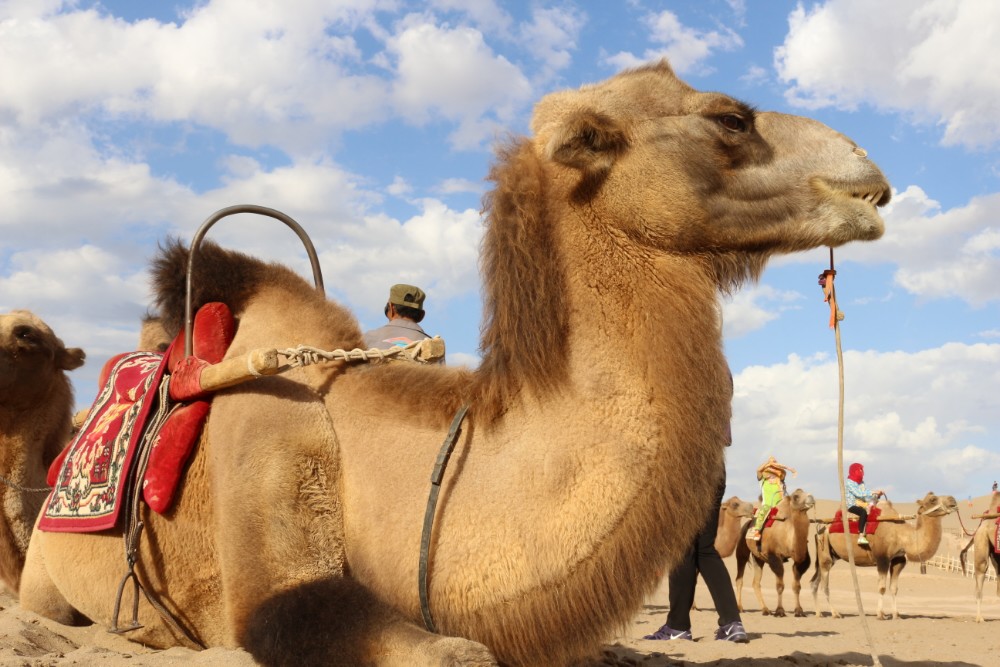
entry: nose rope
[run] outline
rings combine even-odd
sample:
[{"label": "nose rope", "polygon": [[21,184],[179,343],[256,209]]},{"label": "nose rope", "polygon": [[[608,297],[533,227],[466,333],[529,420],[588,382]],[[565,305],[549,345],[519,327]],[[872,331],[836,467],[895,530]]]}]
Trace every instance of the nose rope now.
[{"label": "nose rope", "polygon": [[[843,355],[841,342],[840,323],[845,317],[836,305],[834,257],[833,248],[830,247],[830,268],[819,275],[819,284],[823,289],[825,302],[829,303],[830,309],[829,327],[834,329],[838,363],[839,391],[837,442],[838,475],[842,517],[848,516],[844,475],[843,451],[845,387]],[[859,616],[867,641],[874,667],[881,667],[871,631],[864,612],[854,555],[854,547],[845,520],[845,542],[852,578]]]}]

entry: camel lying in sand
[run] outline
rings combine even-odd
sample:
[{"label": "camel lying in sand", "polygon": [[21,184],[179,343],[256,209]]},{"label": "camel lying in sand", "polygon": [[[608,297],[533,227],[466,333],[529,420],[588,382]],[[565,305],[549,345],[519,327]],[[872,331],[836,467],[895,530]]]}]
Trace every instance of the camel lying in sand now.
[{"label": "camel lying in sand", "polygon": [[765,616],[772,613],[764,601],[761,586],[764,563],[769,566],[776,578],[777,605],[773,613],[780,618],[785,616],[782,598],[784,589],[784,563],[791,559],[792,565],[793,583],[792,587],[795,600],[794,616],[800,617],[805,615],[800,602],[801,577],[808,570],[811,560],[808,548],[808,538],[810,522],[807,512],[816,505],[813,496],[797,488],[790,496],[785,496],[777,506],[778,511],[774,523],[765,529],[759,542],[745,539],[748,530],[753,525],[753,521],[747,521],[743,527],[740,540],[736,547],[737,565],[735,587],[739,609],[743,611],[742,601],[743,575],[748,561],[752,563],[754,592]]},{"label": "camel lying in sand", "polygon": [[[633,615],[691,543],[722,479],[732,387],[722,345],[718,296],[760,275],[770,255],[879,238],[885,229],[876,208],[889,201],[890,184],[849,138],[813,120],[754,109],[726,95],[694,91],[663,62],[614,76],[605,82],[548,95],[535,107],[531,137],[511,139],[498,152],[484,206],[482,362],[476,370],[412,364],[315,364],[219,392],[175,505],[166,517],[147,512],[137,571],[146,588],[204,645],[244,646],[263,664],[428,665],[564,665],[591,655]],[[363,342],[356,319],[288,269],[204,243],[194,266],[194,306],[213,300],[227,303],[239,321],[227,358],[239,358],[252,349],[309,346],[350,349]],[[124,570],[121,535],[34,532],[22,586],[22,605],[52,618],[67,620],[74,608],[100,624],[110,624],[113,599]],[[427,606],[421,609],[419,580],[422,526],[436,457],[457,410],[471,405],[443,480],[429,544]],[[175,331],[183,320],[187,249],[169,242],[155,263],[157,309]],[[156,647],[186,642],[144,602],[134,639]]]},{"label": "camel lying in sand", "polygon": [[[982,520],[969,543],[960,551],[960,560],[963,574],[965,574],[967,554],[968,550],[973,547],[977,610],[975,622],[984,622],[981,610],[983,591],[986,574],[991,562],[997,577],[997,595],[1000,596],[1000,555],[995,552],[993,540],[996,534],[996,520]],[[1000,511],[1000,492],[994,491],[989,502],[988,511],[993,512]]]},{"label": "camel lying in sand", "polygon": [[0,488],[0,578],[12,591],[17,591],[33,525],[45,498],[44,491],[48,467],[69,440],[74,393],[66,373],[84,364],[85,354],[80,348],[68,348],[40,318],[25,310],[15,310],[8,313],[0,313],[0,475],[3,481]]},{"label": "camel lying in sand", "polygon": [[[899,521],[881,520],[874,532],[868,536],[869,546],[855,545],[856,535],[850,535],[856,566],[875,566],[878,570],[878,584],[879,598],[877,608],[877,617],[883,620],[889,617],[883,610],[886,587],[886,579],[889,574],[889,590],[892,597],[892,618],[899,618],[897,603],[898,579],[908,560],[925,561],[934,555],[940,543],[942,534],[942,518],[957,509],[957,502],[953,496],[938,496],[930,492],[922,499],[917,501],[917,516],[915,525]],[[818,603],[818,589],[822,584],[828,606],[833,617],[840,616],[830,603],[829,590],[829,571],[838,559],[848,560],[844,533],[832,533],[821,527],[816,534],[816,567],[811,583],[816,615],[821,615]],[[900,516],[889,503],[882,511],[885,518]]]}]

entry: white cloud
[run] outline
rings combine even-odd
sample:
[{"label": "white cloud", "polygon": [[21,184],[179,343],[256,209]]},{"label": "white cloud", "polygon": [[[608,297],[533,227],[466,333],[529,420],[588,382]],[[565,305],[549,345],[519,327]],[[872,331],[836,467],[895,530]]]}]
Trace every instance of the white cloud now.
[{"label": "white cloud", "polygon": [[643,63],[665,57],[669,59],[673,68],[680,74],[702,70],[707,71],[703,63],[715,50],[731,51],[743,47],[743,40],[738,34],[727,28],[719,30],[704,31],[685,26],[675,14],[668,10],[648,16],[645,21],[649,29],[649,38],[651,42],[663,45],[659,48],[646,49],[641,58],[630,52],[620,52],[605,59],[607,62],[620,68],[633,67]]},{"label": "white cloud", "polygon": [[783,291],[765,284],[746,287],[723,301],[724,323],[723,328],[726,339],[740,337],[763,327],[772,321],[779,318],[782,312],[791,308],[798,308],[797,303],[804,298],[802,294],[794,291]]},{"label": "white cloud", "polygon": [[490,138],[496,125],[491,120],[509,120],[528,103],[533,92],[530,84],[519,69],[502,56],[495,54],[478,31],[467,27],[449,29],[426,23],[417,23],[408,26],[390,40],[387,48],[398,57],[398,76],[394,91],[395,104],[400,115],[415,123],[426,123],[434,112],[459,123],[459,128],[452,137],[460,147],[470,147]]},{"label": "white cloud", "polygon": [[425,199],[417,202],[422,208],[420,213],[402,222],[382,214],[366,216],[362,224],[353,224],[341,229],[341,237],[321,253],[321,261],[327,273],[328,290],[345,290],[342,297],[360,313],[380,314],[388,286],[400,282],[416,283],[442,301],[478,290],[478,248],[482,230],[481,216],[474,210],[455,211],[434,199]]},{"label": "white cloud", "polygon": [[571,63],[572,57],[571,52],[576,49],[579,33],[586,20],[580,11],[570,8],[533,8],[531,22],[521,25],[521,41],[525,49],[545,64],[540,79],[545,80],[555,73],[568,67]]},{"label": "white cloud", "polygon": [[800,4],[789,16],[790,31],[783,45],[775,50],[775,64],[781,80],[792,85],[786,96],[791,103],[813,109],[830,105],[849,110],[868,103],[880,109],[908,114],[918,121],[942,124],[944,145],[960,144],[970,147],[986,147],[1000,140],[1000,127],[994,120],[1000,113],[1000,61],[995,57],[997,33],[994,26],[1000,25],[1000,4],[992,0],[964,0],[960,2],[942,2],[938,0],[884,0],[874,3],[863,0],[828,0],[806,9]]},{"label": "white cloud", "polygon": [[[855,459],[865,462],[868,482],[907,497],[916,497],[930,490],[959,496],[987,486],[986,478],[1000,463],[1000,454],[988,451],[1000,426],[1000,418],[995,399],[981,388],[1000,385],[1000,344],[950,344],[913,353],[845,351],[845,464]],[[749,367],[735,375],[734,420],[734,443],[728,454],[729,483],[735,493],[755,498],[757,493],[752,471],[771,453],[801,473],[794,483],[821,497],[835,497],[838,397],[837,360],[826,354],[806,359],[792,355],[782,364]],[[964,454],[970,450],[981,453],[980,461],[972,467]]]},{"label": "white cloud", "polygon": [[898,266],[894,278],[896,284],[913,294],[927,298],[960,298],[975,306],[981,306],[1000,299],[1000,223],[997,219],[997,212],[1000,208],[1000,193],[974,198],[966,205],[942,211],[939,203],[931,199],[919,187],[911,186],[897,195],[885,210],[886,235],[874,244],[863,244],[852,249],[852,260],[892,262]]}]

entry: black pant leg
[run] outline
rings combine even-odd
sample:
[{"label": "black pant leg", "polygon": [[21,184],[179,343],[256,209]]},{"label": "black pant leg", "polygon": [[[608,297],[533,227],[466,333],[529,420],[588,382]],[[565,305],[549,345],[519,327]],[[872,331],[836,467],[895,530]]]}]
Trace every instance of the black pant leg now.
[{"label": "black pant leg", "polygon": [[695,549],[693,545],[687,551],[683,559],[670,573],[668,578],[669,592],[669,608],[667,620],[667,625],[674,630],[691,630],[690,611],[694,602],[695,587],[698,571],[695,558]]},{"label": "black pant leg", "polygon": [[[848,512],[852,513],[859,517],[859,535],[864,535],[868,517],[867,511],[863,508],[857,506],[848,507]],[[845,525],[845,533],[850,534],[847,528]]]},{"label": "black pant leg", "polygon": [[714,545],[722,500],[725,492],[725,474],[717,491],[713,508],[709,515],[709,520],[698,535],[695,554],[697,568],[708,587],[719,616],[719,625],[721,626],[741,619],[729,572]]}]

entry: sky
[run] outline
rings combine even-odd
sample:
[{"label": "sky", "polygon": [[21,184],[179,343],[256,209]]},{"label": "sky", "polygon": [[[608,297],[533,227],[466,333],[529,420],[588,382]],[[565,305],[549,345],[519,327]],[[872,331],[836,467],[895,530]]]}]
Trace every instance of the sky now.
[{"label": "sky", "polygon": [[[215,210],[235,204],[258,204],[283,211],[302,224],[317,248],[328,296],[349,305],[365,329],[378,326],[390,284],[415,283],[427,291],[425,329],[447,341],[449,364],[477,365],[482,302],[477,262],[487,173],[498,138],[526,133],[533,104],[547,93],[609,78],[622,69],[666,57],[680,76],[697,89],[722,91],[760,108],[814,117],[854,139],[882,169],[894,187],[883,239],[835,250],[845,381],[844,457],[865,464],[868,485],[885,489],[891,500],[911,502],[931,490],[964,499],[985,494],[1000,475],[1000,63],[1000,4],[994,0],[829,0],[814,2],[755,0],[503,2],[495,0],[210,0],[177,2],[0,0],[0,313],[23,307],[41,316],[69,346],[83,347],[89,361],[71,374],[80,408],[91,404],[100,368],[109,356],[136,347],[140,319],[150,306],[147,262],[167,235],[187,240]],[[816,276],[830,265],[827,249],[774,259],[759,282],[723,300],[725,348],[734,376],[733,446],[727,452],[728,492],[749,499],[758,495],[754,470],[770,454],[799,471],[788,483],[823,498],[837,498],[838,373],[836,344]],[[311,275],[299,238],[274,220],[240,214],[213,226],[208,238]]]}]

